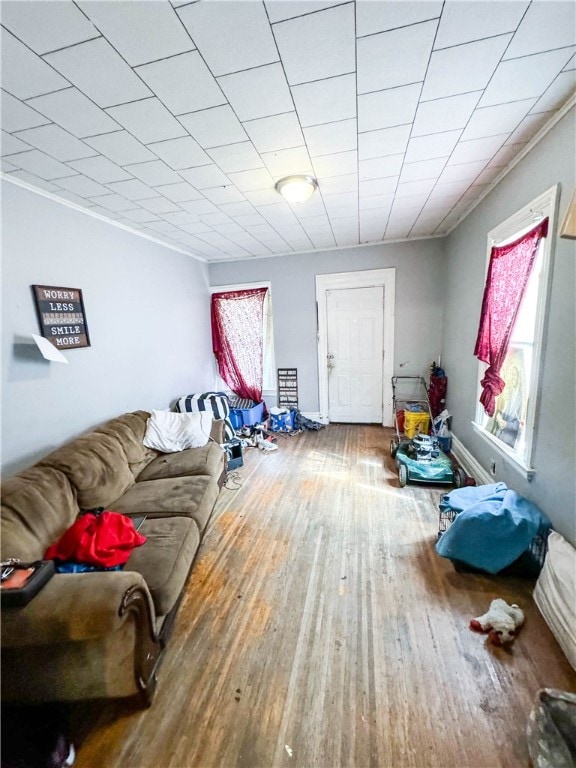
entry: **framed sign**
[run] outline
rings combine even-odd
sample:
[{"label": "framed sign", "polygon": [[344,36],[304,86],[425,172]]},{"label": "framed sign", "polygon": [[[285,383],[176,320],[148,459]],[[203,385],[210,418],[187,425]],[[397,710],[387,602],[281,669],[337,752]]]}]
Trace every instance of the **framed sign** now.
[{"label": "framed sign", "polygon": [[278,386],[277,395],[277,403],[279,407],[285,407],[296,410],[298,409],[298,391],[297,368],[278,368],[277,373]]},{"label": "framed sign", "polygon": [[91,346],[86,321],[81,289],[36,285],[32,285],[33,294],[40,327],[41,335],[50,341],[59,350]]}]

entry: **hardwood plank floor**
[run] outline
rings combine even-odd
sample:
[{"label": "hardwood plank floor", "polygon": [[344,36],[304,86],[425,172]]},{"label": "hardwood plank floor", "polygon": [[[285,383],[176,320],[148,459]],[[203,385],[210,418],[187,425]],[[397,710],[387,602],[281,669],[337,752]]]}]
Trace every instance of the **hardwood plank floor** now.
[{"label": "hardwood plank floor", "polygon": [[[575,690],[576,676],[531,600],[531,580],[460,573],[435,553],[439,497],[447,488],[400,487],[389,447],[392,432],[376,426],[332,425],[322,431],[278,439],[279,451],[267,454],[248,448],[238,490],[223,489],[199,552],[159,676],[158,690],[152,709],[140,712],[121,702],[78,706],[74,713],[75,738],[79,741],[78,768],[415,768],[493,768],[529,765],[524,730],[536,691],[543,686]],[[484,613],[494,596],[522,605],[527,621],[513,647],[498,649],[468,628],[469,618]]]}]

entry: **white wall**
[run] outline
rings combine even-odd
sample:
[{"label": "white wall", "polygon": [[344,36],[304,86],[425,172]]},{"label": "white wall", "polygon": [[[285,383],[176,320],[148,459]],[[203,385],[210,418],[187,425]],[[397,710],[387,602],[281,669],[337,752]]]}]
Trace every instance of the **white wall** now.
[{"label": "white wall", "polygon": [[576,464],[575,329],[575,279],[576,241],[556,238],[547,330],[545,338],[541,397],[536,431],[533,464],[536,474],[530,483],[510,463],[503,459],[474,432],[471,424],[475,414],[478,362],[473,356],[485,279],[487,232],[554,184],[561,183],[560,222],[563,218],[575,187],[575,112],[573,108],[527,155],[456,229],[446,241],[447,277],[443,353],[443,360],[449,373],[449,404],[453,417],[453,431],[486,470],[493,458],[497,462],[496,478],[537,504],[551,519],[556,529],[576,545],[575,472]]},{"label": "white wall", "polygon": [[[111,417],[136,409],[168,408],[178,396],[211,387],[213,382],[207,268],[203,263],[7,182],[2,185],[3,240],[2,261],[2,468],[6,475],[27,466],[61,443]],[[82,289],[92,347],[65,351],[69,365],[46,362],[29,342],[31,332],[40,333],[30,287],[33,283]]]},{"label": "white wall", "polygon": [[444,258],[441,240],[424,240],[415,242],[368,246],[284,257],[211,264],[209,270],[211,286],[270,280],[274,320],[276,366],[298,368],[299,406],[302,411],[316,413],[319,409],[318,374],[316,332],[317,328],[315,286],[315,275],[392,267],[396,267],[395,373],[428,376],[430,363],[436,359],[441,349],[443,305],[443,278]]}]

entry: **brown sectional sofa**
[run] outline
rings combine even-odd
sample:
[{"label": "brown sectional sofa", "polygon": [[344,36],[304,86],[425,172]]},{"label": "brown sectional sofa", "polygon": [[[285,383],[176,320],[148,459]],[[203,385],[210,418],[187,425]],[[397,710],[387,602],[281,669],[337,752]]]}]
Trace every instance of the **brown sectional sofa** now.
[{"label": "brown sectional sofa", "polygon": [[55,575],[26,607],[2,608],[2,693],[4,702],[33,703],[139,695],[144,704],[150,704],[156,683],[156,673],[192,564],[226,473],[222,448],[223,422],[213,421],[212,439],[204,448],[194,448],[172,454],[163,454],[143,446],[148,412],[139,411],[118,417],[56,450],[31,467],[2,483],[1,559],[15,557],[25,561],[37,561],[74,521],[80,510],[104,507],[132,516],[147,516],[140,529],[148,542],[133,551],[122,571]]}]

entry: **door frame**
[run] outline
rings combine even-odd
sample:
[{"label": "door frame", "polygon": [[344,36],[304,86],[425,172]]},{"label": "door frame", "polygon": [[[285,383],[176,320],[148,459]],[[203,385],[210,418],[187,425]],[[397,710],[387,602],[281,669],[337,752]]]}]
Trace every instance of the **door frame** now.
[{"label": "door frame", "polygon": [[380,269],[316,275],[317,331],[318,372],[319,392],[319,420],[323,423],[329,423],[328,416],[328,372],[326,363],[328,350],[327,315],[327,299],[326,294],[328,290],[373,287],[383,287],[384,296],[383,319],[382,380],[383,401],[382,406],[382,426],[393,426],[392,391],[392,379],[394,368],[394,356],[395,286],[395,268]]}]

